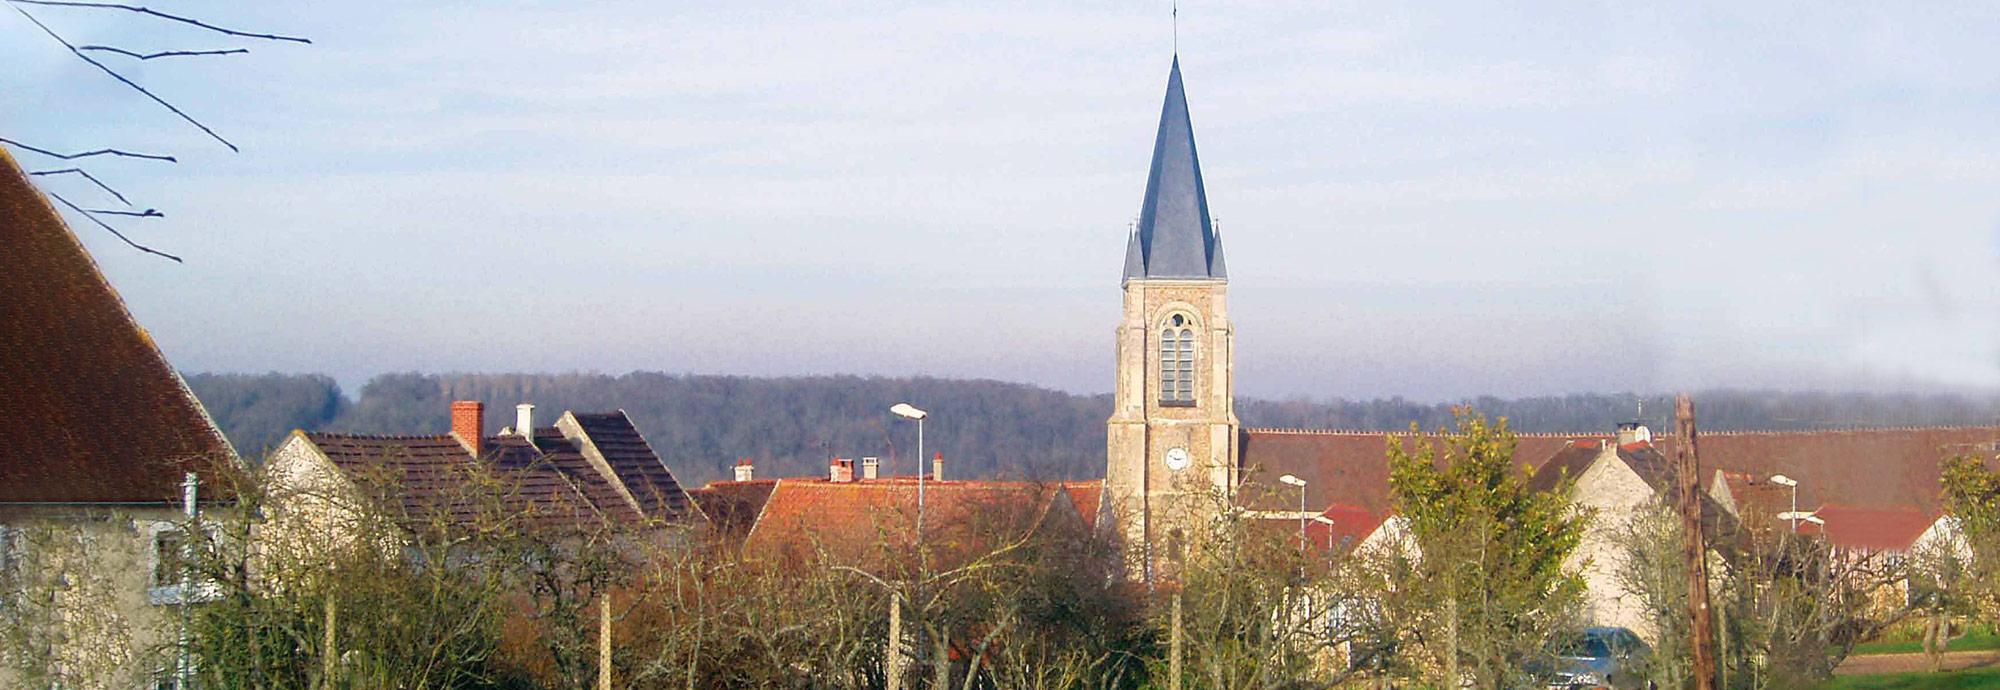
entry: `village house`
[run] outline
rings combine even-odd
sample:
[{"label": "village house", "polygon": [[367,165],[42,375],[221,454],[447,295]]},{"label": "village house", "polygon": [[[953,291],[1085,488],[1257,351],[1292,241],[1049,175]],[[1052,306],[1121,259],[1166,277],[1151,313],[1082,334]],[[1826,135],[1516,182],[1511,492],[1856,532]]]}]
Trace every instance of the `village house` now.
[{"label": "village house", "polygon": [[177,688],[183,659],[168,624],[181,608],[208,595],[180,566],[189,516],[228,501],[213,490],[215,474],[239,462],[234,451],[102,274],[79,240],[9,154],[0,149],[0,246],[6,247],[7,265],[0,277],[0,405],[18,432],[0,450],[0,619],[15,627],[5,639],[0,687],[35,685]]},{"label": "village house", "polygon": [[263,532],[269,545],[310,550],[342,546],[348,538],[339,528],[370,509],[417,528],[428,522],[470,522],[490,514],[528,526],[569,527],[598,525],[628,529],[693,530],[707,520],[623,411],[600,413],[565,412],[551,426],[536,426],[533,404],[516,405],[516,423],[495,434],[486,433],[485,405],[476,401],[458,401],[451,404],[452,432],[432,435],[382,435],[295,431],[274,449],[266,461],[274,484],[272,514]]}]

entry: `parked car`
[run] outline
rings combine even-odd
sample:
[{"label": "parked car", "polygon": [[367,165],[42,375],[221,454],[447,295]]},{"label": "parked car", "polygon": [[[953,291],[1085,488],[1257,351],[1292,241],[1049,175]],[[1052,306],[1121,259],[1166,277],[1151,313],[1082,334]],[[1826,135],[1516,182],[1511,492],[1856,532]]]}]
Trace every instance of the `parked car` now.
[{"label": "parked car", "polygon": [[1550,642],[1550,652],[1553,657],[1552,671],[1546,674],[1546,687],[1550,690],[1593,690],[1604,688],[1619,690],[1653,690],[1653,685],[1641,675],[1651,658],[1652,650],[1631,630],[1621,627],[1590,627],[1579,631],[1558,635]]}]

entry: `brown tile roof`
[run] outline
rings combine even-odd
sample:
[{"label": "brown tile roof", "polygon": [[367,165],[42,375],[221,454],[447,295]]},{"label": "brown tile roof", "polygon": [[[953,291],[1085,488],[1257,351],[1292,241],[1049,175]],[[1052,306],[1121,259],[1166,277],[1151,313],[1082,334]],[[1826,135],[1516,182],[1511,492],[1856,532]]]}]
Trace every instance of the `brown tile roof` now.
[{"label": "brown tile roof", "polygon": [[419,524],[440,518],[463,524],[500,516],[527,515],[533,524],[548,526],[596,524],[600,519],[636,518],[636,513],[620,496],[611,501],[596,501],[570,479],[563,466],[577,467],[573,460],[551,459],[517,435],[487,437],[485,454],[481,459],[498,484],[482,485],[471,453],[450,435],[384,436],[307,432],[302,435],[351,479],[371,489],[393,493],[404,520]]},{"label": "brown tile roof", "polygon": [[1536,491],[1548,491],[1554,489],[1563,479],[1574,481],[1582,475],[1602,452],[1599,442],[1582,438],[1565,445],[1553,456],[1541,463],[1529,483],[1529,489]]},{"label": "brown tile roof", "polygon": [[692,509],[687,495],[672,472],[657,455],[624,412],[620,411],[606,413],[571,413],[584,433],[647,515],[664,519],[674,519],[688,515]]},{"label": "brown tile roof", "polygon": [[[826,479],[784,479],[776,481],[762,514],[746,540],[745,550],[785,556],[800,556],[822,548],[835,562],[874,566],[915,551],[918,489],[915,478],[897,477],[888,479],[833,482]],[[925,481],[924,540],[947,554],[965,554],[990,545],[994,528],[1031,530],[1040,525],[1057,492],[1057,485],[1019,482],[955,481]]]},{"label": "brown tile roof", "polygon": [[[1781,473],[1797,480],[1801,507],[1829,503],[1871,508],[1908,507],[1928,514],[1939,511],[1939,462],[1952,454],[1974,452],[1991,456],[2000,427],[1941,427],[1773,432],[1707,432],[1700,434],[1700,464],[1705,482],[1712,482],[1716,469],[1762,478]],[[1671,457],[1677,440],[1670,435],[1654,437],[1656,446]]]},{"label": "brown tile roof", "polygon": [[[1392,508],[1389,492],[1387,454],[1389,439],[1407,434],[1384,432],[1318,431],[1245,428],[1240,435],[1241,464],[1246,468],[1245,481],[1272,487],[1280,486],[1275,478],[1288,473],[1306,480],[1307,503],[1311,509],[1337,505],[1354,506],[1375,514],[1388,514]],[[1597,435],[1519,435],[1515,452],[1516,461],[1530,468],[1538,465],[1575,441],[1586,440],[1595,446]],[[1289,506],[1276,499],[1269,505],[1255,507],[1273,510],[1296,510],[1295,502]]]},{"label": "brown tile roof", "polygon": [[778,482],[775,478],[762,480],[714,482],[688,492],[691,499],[704,514],[719,537],[732,544],[739,545],[755,525]]},{"label": "brown tile roof", "polygon": [[625,523],[636,523],[643,520],[643,516],[618,490],[616,486],[593,467],[575,441],[563,437],[555,427],[544,427],[535,429],[535,445],[543,455],[543,461],[560,473],[608,518]]},{"label": "brown tile roof", "polygon": [[15,433],[0,448],[0,502],[163,503],[178,500],[183,474],[222,460],[234,461],[234,453],[159,350],[135,321],[82,245],[10,156],[0,149],[0,246],[5,264],[0,272],[0,403]]}]

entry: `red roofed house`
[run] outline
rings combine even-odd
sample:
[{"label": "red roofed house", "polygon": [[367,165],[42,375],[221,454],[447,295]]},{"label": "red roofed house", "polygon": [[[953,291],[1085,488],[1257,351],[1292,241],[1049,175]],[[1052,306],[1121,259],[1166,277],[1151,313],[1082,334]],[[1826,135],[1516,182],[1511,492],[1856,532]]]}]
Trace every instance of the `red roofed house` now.
[{"label": "red roofed house", "polygon": [[[185,594],[180,569],[174,566],[181,542],[176,526],[195,505],[217,500],[206,488],[216,469],[238,461],[234,452],[147,333],[140,328],[79,240],[9,154],[0,149],[0,243],[7,263],[0,278],[0,405],[17,430],[0,451],[0,582],[27,607],[11,609],[5,625],[37,627],[60,642],[11,652],[29,655],[16,658],[55,675],[62,686],[150,684],[157,674],[170,680],[176,654],[154,654],[172,644],[159,633]],[[0,668],[0,687],[24,684],[9,668]]]},{"label": "red roofed house", "polygon": [[713,520],[717,533],[749,557],[795,561],[823,556],[833,563],[872,569],[895,566],[913,550],[918,539],[919,497],[922,493],[922,540],[943,557],[944,568],[959,558],[977,555],[1004,542],[1034,534],[1059,534],[1087,538],[1101,486],[1098,482],[1047,483],[973,480],[939,480],[927,473],[921,485],[914,476],[876,477],[871,469],[856,477],[852,460],[835,459],[827,477],[756,479],[750,470],[738,471],[736,480],[712,482],[688,493]]}]

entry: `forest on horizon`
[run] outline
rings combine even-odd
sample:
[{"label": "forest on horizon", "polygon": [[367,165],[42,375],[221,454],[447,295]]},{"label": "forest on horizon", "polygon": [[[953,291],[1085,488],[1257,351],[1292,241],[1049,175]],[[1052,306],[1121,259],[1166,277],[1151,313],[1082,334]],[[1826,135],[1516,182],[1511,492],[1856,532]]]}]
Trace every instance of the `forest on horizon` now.
[{"label": "forest on horizon", "polygon": [[[1101,477],[1111,394],[1072,394],[1019,383],[924,377],[756,377],[637,372],[626,374],[382,374],[368,381],[352,398],[329,376],[313,374],[190,374],[185,379],[224,433],[246,458],[259,458],[294,429],[389,434],[448,432],[450,400],[485,401],[489,434],[513,423],[515,403],[534,403],[538,425],[550,425],[564,411],[626,411],[670,469],[689,487],[725,477],[738,458],[754,459],[761,477],[806,476],[822,474],[827,457],[879,456],[896,473],[910,473],[916,433],[914,425],[887,413],[889,405],[908,401],[932,413],[925,427],[925,453],[943,452],[949,477],[1066,479]],[[1481,397],[1436,404],[1401,399],[1237,399],[1237,413],[1244,426],[1388,431],[1445,426],[1457,405],[1507,420],[1516,432],[1604,433],[1644,412],[1640,421],[1660,431],[1673,428],[1670,394],[1587,394],[1514,398]],[[2000,398],[1950,394],[1797,392],[1716,390],[1695,393],[1703,429],[1718,431],[1994,424]]]}]

